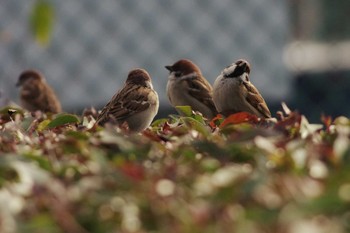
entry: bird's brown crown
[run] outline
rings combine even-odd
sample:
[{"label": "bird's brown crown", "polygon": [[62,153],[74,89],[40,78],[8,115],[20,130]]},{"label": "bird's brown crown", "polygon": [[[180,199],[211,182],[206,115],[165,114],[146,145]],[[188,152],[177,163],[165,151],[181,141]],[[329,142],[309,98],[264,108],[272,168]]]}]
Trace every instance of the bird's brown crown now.
[{"label": "bird's brown crown", "polygon": [[195,72],[199,74],[201,74],[201,72],[198,66],[196,65],[191,61],[187,59],[182,59],[170,66],[165,66],[165,68],[171,72],[180,73],[178,74],[185,75]]},{"label": "bird's brown crown", "polygon": [[151,81],[151,80],[150,76],[146,70],[137,68],[139,69],[134,69],[129,72],[128,77],[126,81],[128,83],[139,84],[143,84],[147,82],[147,81]]},{"label": "bird's brown crown", "polygon": [[38,71],[34,70],[27,70],[23,72],[22,72],[19,77],[18,80],[17,84],[15,85],[19,86],[23,85],[22,84],[28,80],[42,80],[43,78],[43,77]]}]

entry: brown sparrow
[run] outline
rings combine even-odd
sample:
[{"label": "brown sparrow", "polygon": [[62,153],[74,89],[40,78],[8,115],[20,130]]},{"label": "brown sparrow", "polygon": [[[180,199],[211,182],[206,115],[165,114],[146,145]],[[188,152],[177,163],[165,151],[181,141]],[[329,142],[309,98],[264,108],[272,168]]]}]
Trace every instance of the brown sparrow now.
[{"label": "brown sparrow", "polygon": [[107,122],[115,122],[121,126],[126,122],[131,132],[140,132],[149,126],[157,113],[158,112],[159,104],[158,96],[152,85],[150,76],[145,69],[135,69],[129,72],[127,79],[122,89],[117,92],[102,110],[97,119],[97,124],[103,125]]},{"label": "brown sparrow", "polygon": [[212,97],[212,88],[208,81],[204,78],[198,66],[189,60],[183,59],[169,66],[165,66],[166,69],[170,71],[169,78],[167,85],[166,92],[170,102],[173,107],[187,105],[191,106],[194,111],[200,112],[208,119],[212,119],[217,113]]},{"label": "brown sparrow", "polygon": [[270,118],[271,114],[267,105],[265,101],[256,88],[249,80],[250,68],[250,64],[246,61],[241,59],[227,67],[226,67],[216,79],[213,86],[213,99],[216,107],[219,112],[225,116],[235,113],[240,112],[247,112],[263,118]]},{"label": "brown sparrow", "polygon": [[26,70],[20,74],[18,81],[16,85],[17,87],[21,87],[20,94],[20,99],[22,107],[23,107],[29,111],[33,112],[39,110],[43,112],[48,112],[57,113],[62,111],[60,103],[52,88],[48,84],[45,79],[43,75],[37,71],[33,70]]}]

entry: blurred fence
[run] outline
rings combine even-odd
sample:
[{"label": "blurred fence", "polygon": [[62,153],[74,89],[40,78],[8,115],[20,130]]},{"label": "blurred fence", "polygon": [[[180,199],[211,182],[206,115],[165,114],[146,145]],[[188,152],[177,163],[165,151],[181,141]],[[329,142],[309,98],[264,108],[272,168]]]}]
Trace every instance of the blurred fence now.
[{"label": "blurred fence", "polygon": [[35,43],[28,26],[28,19],[34,1],[2,0],[0,10],[0,87],[2,94],[17,102],[19,93],[14,86],[20,72],[27,68],[35,68],[41,70],[46,76],[48,81],[57,92],[66,111],[79,111],[85,107],[93,106],[100,107],[107,102],[124,81],[129,70],[135,67],[142,67],[149,71],[154,81],[154,85],[160,96],[162,106],[168,106],[165,91],[168,72],[164,69],[164,65],[171,64],[181,58],[189,58],[199,65],[207,79],[212,83],[223,68],[241,57],[252,62],[252,82],[259,88],[266,99],[273,101],[285,100],[288,96],[289,78],[288,73],[283,63],[283,50],[288,38],[288,14],[287,1],[283,0],[234,0],[198,0],[194,1],[182,0],[173,1],[159,0],[144,0],[140,1],[130,0],[86,0],[82,1],[64,0],[51,1],[55,11],[55,24],[51,42],[45,49]]}]

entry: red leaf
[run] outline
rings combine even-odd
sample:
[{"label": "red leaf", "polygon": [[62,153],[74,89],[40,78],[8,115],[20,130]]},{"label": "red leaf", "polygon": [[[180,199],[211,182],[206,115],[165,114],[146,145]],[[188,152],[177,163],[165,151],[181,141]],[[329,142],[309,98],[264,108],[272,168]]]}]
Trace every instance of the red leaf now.
[{"label": "red leaf", "polygon": [[276,127],[277,128],[284,129],[291,126],[294,127],[300,126],[301,119],[301,115],[297,112],[292,112],[286,117],[277,122]]},{"label": "red leaf", "polygon": [[213,118],[210,122],[209,124],[211,128],[216,128],[219,124],[220,126],[220,122],[223,120],[223,116],[220,114],[219,114]]},{"label": "red leaf", "polygon": [[121,167],[121,170],[124,174],[137,181],[143,180],[145,175],[144,174],[144,170],[142,166],[138,164],[129,162],[125,162]]},{"label": "red leaf", "polygon": [[162,141],[162,137],[161,139],[160,136],[148,129],[145,130],[141,133],[146,137],[152,140],[153,141],[159,142]]},{"label": "red leaf", "polygon": [[166,137],[162,136],[161,133],[152,132],[151,130],[147,129],[143,131],[142,134],[146,137],[153,141],[160,142],[165,142],[169,141]]},{"label": "red leaf", "polygon": [[231,115],[224,120],[220,126],[220,128],[224,127],[229,124],[237,124],[249,122],[252,123],[256,123],[259,121],[258,117],[249,113],[245,112],[240,112]]},{"label": "red leaf", "polygon": [[162,128],[162,131],[166,133],[170,131],[171,131],[171,125],[167,122],[165,122]]}]

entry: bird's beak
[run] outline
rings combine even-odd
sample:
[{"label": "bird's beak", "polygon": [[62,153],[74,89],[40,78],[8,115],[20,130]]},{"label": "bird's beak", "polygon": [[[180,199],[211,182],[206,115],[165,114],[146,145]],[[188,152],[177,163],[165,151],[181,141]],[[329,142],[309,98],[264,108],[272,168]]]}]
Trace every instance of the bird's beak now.
[{"label": "bird's beak", "polygon": [[166,68],[166,69],[171,72],[173,71],[172,66],[168,65],[164,67]]}]

